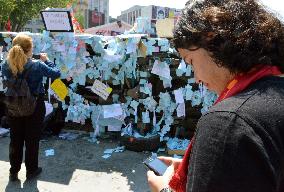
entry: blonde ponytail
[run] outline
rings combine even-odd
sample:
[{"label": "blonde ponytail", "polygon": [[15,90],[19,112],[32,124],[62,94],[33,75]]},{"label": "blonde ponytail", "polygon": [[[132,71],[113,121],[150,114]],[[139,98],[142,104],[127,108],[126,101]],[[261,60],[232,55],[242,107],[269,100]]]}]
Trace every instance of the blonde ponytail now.
[{"label": "blonde ponytail", "polygon": [[17,76],[18,73],[22,73],[24,66],[27,62],[28,58],[28,54],[31,53],[33,45],[32,43],[32,39],[30,36],[23,34],[18,34],[13,40],[12,45],[13,43],[13,46],[9,51],[7,58],[9,66],[13,75],[13,76]]},{"label": "blonde ponytail", "polygon": [[27,62],[27,57],[25,53],[21,46],[17,45],[14,45],[9,51],[7,59],[8,60],[9,68],[10,68],[13,75],[13,76],[17,76],[17,74],[22,72],[24,68],[24,66]]}]

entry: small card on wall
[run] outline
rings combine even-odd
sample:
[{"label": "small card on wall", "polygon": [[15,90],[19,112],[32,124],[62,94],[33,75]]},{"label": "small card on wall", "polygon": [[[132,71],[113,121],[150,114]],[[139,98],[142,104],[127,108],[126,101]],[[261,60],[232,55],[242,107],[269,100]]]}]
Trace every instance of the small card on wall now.
[{"label": "small card on wall", "polygon": [[68,89],[64,83],[59,79],[57,79],[51,84],[51,88],[62,101],[63,101],[68,94]]},{"label": "small card on wall", "polygon": [[112,88],[103,83],[98,80],[95,80],[95,81],[91,89],[94,93],[101,97],[102,99],[107,100],[108,97],[112,91]]},{"label": "small card on wall", "polygon": [[179,103],[177,109],[176,108],[177,112],[177,117],[185,117],[186,113],[185,115],[185,103]]},{"label": "small card on wall", "polygon": [[118,125],[108,125],[108,131],[117,132],[121,131],[121,126],[120,125],[116,126]]},{"label": "small card on wall", "polygon": [[[4,88],[3,81],[2,77],[0,77],[0,92],[4,91]],[[1,71],[0,74],[1,76]]]}]

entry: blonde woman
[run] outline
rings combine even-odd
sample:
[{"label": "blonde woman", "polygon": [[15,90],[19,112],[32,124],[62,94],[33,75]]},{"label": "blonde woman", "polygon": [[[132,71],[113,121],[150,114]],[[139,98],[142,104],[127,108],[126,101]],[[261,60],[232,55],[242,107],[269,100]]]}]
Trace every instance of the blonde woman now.
[{"label": "blonde woman", "polygon": [[44,89],[42,82],[44,76],[52,78],[57,78],[61,76],[60,71],[53,69],[54,63],[48,60],[47,54],[40,54],[40,60],[32,60],[33,45],[32,38],[24,34],[18,34],[13,40],[12,44],[13,46],[9,51],[8,56],[3,65],[3,75],[8,80],[17,77],[23,77],[23,74],[28,70],[29,72],[26,78],[31,93],[37,98],[35,110],[32,115],[21,117],[13,117],[8,115],[8,121],[10,128],[10,145],[9,156],[11,168],[10,169],[10,180],[14,181],[18,180],[18,173],[20,170],[23,157],[23,147],[25,144],[25,164],[27,172],[25,177],[28,179],[32,179],[41,173],[42,169],[38,165],[38,160],[39,142],[43,121],[45,116]]}]

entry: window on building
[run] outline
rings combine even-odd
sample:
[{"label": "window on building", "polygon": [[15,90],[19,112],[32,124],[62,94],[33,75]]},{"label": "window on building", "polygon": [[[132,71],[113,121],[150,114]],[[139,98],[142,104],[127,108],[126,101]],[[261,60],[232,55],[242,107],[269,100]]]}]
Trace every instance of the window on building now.
[{"label": "window on building", "polygon": [[131,23],[130,19],[131,21],[131,13],[132,12],[128,13],[128,17],[127,22],[130,23]]}]

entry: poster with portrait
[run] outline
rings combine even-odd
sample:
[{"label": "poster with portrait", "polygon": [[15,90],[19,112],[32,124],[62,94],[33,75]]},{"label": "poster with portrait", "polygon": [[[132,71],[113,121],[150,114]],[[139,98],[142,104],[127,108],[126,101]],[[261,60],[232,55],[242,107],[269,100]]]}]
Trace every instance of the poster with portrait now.
[{"label": "poster with portrait", "polygon": [[165,8],[163,7],[157,7],[156,17],[158,17],[155,19],[159,20],[160,19],[164,19],[166,17]]}]

